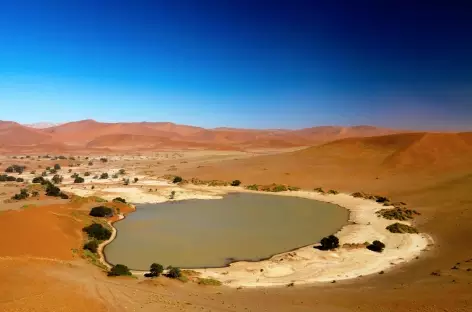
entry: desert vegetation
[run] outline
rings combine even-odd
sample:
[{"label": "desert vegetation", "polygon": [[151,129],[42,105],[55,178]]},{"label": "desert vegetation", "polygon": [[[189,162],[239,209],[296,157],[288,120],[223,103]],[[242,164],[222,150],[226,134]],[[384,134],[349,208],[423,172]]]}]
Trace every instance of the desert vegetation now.
[{"label": "desert vegetation", "polygon": [[85,233],[87,233],[90,238],[93,238],[99,240],[106,240],[110,238],[112,234],[110,230],[106,228],[102,225],[98,223],[94,223],[82,229]]},{"label": "desert vegetation", "polygon": [[397,222],[386,227],[386,229],[390,231],[392,233],[399,233],[403,234],[404,233],[408,233],[412,234],[419,233],[417,229],[411,226]]},{"label": "desert vegetation", "polygon": [[125,203],[127,203],[125,199],[121,197],[117,197],[113,199],[113,202],[119,202],[127,204]]},{"label": "desert vegetation", "polygon": [[4,175],[0,175],[0,182],[14,182],[18,179],[16,177],[12,176]]},{"label": "desert vegetation", "polygon": [[147,277],[156,277],[160,276],[163,272],[164,271],[164,267],[160,264],[156,263],[152,263],[150,267],[150,272],[145,274],[144,276]]},{"label": "desert vegetation", "polygon": [[11,198],[14,200],[22,200],[27,198],[31,195],[29,194],[27,189],[22,189],[21,188],[20,193],[16,194]]},{"label": "desert vegetation", "polygon": [[122,264],[118,264],[114,266],[113,266],[108,273],[108,276],[131,276],[132,274],[127,266]]},{"label": "desert vegetation", "polygon": [[219,286],[223,284],[219,281],[215,279],[211,278],[198,278],[197,281],[198,284],[201,285],[215,286]]},{"label": "desert vegetation", "polygon": [[241,181],[239,180],[234,180],[233,182],[232,180],[231,186],[240,186],[241,185]]},{"label": "desert vegetation", "polygon": [[178,176],[175,176],[173,179],[172,183],[176,184],[181,182],[183,181],[182,177]]},{"label": "desert vegetation", "polygon": [[15,173],[22,174],[26,168],[26,166],[16,165],[12,165],[8,167],[5,170],[6,173]]},{"label": "desert vegetation", "polygon": [[105,206],[100,206],[92,208],[89,214],[90,216],[97,217],[111,217],[115,214],[114,213],[113,209]]},{"label": "desert vegetation", "polygon": [[379,253],[383,251],[385,247],[385,244],[378,240],[376,240],[371,243],[373,244],[368,245],[367,248],[368,249],[375,252],[379,252]]},{"label": "desert vegetation", "polygon": [[331,235],[327,237],[324,237],[320,242],[321,246],[317,247],[318,249],[323,250],[331,250],[339,247],[339,240],[335,235]]},{"label": "desert vegetation", "polygon": [[395,220],[406,221],[414,218],[415,215],[420,215],[420,213],[415,210],[404,208],[406,207],[394,207],[396,208],[388,209],[382,209],[376,212],[376,214],[380,217],[391,220]]}]

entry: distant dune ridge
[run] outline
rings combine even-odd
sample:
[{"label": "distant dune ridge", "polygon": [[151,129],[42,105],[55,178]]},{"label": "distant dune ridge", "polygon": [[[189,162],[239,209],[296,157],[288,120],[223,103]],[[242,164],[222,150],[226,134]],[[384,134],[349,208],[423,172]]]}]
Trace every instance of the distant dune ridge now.
[{"label": "distant dune ridge", "polygon": [[7,146],[32,149],[35,145],[49,144],[71,148],[92,148],[125,149],[133,147],[150,149],[164,147],[213,149],[224,149],[281,148],[311,146],[343,138],[373,136],[397,133],[402,131],[398,130],[367,126],[356,126],[352,127],[330,126],[315,127],[296,130],[278,129],[242,129],[225,127],[210,129],[167,122],[153,122],[105,123],[92,120],[82,120],[57,125],[49,123],[40,123],[29,125],[22,125],[9,121],[0,121],[0,145]]}]

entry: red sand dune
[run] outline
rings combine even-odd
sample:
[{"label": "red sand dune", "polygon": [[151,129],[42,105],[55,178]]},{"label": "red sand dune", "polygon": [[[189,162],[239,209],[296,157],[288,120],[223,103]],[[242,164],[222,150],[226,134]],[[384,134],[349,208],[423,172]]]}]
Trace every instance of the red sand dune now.
[{"label": "red sand dune", "polygon": [[367,126],[344,127],[332,126],[316,127],[297,130],[271,129],[247,129],[225,128],[206,129],[198,127],[176,124],[168,122],[103,123],[92,120],[81,120],[43,129],[33,129],[11,122],[0,122],[0,145],[5,146],[31,145],[52,144],[58,148],[63,144],[64,149],[99,148],[121,149],[130,147],[141,148],[168,147],[191,148],[243,149],[258,148],[281,148],[301,146],[310,146],[348,137],[361,137],[381,135],[400,132],[400,131]]}]

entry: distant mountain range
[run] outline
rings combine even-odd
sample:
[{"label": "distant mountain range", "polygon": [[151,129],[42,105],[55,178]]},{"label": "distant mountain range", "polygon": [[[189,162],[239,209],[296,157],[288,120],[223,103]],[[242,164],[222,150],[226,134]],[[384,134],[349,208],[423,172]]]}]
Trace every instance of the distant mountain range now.
[{"label": "distant mountain range", "polygon": [[217,149],[236,150],[263,148],[281,148],[303,146],[312,146],[331,141],[353,137],[369,137],[398,133],[406,131],[362,125],[350,127],[334,126],[326,126],[307,128],[295,130],[277,129],[252,129],[222,128],[208,129],[186,125],[181,125],[169,122],[135,122],[105,123],[92,120],[82,120],[62,124],[42,123],[23,125],[10,121],[0,121],[0,145],[13,148],[34,150],[34,147],[76,149],[127,150],[131,149],[148,150],[167,148]]}]

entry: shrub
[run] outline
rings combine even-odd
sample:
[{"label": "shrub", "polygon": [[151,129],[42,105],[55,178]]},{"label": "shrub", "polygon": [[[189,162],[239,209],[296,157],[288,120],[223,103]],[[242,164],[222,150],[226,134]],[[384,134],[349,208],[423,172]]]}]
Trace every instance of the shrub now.
[{"label": "shrub", "polygon": [[321,245],[319,248],[321,250],[329,250],[334,249],[339,247],[339,240],[336,236],[332,235],[325,237],[320,241]]},{"label": "shrub", "polygon": [[139,179],[135,177],[134,179],[134,183],[136,183],[140,180]]},{"label": "shrub", "polygon": [[48,175],[49,174],[45,171],[43,171],[41,175],[42,176],[44,177]]},{"label": "shrub", "polygon": [[118,177],[118,173],[117,175],[116,173],[112,175],[113,180],[114,179],[117,179]]},{"label": "shrub", "polygon": [[99,244],[97,240],[92,240],[84,244],[83,248],[84,250],[88,250],[92,252],[93,253],[97,253],[98,248]]},{"label": "shrub", "polygon": [[37,171],[33,170],[29,173],[32,174],[33,174],[33,175],[37,173],[35,172]]},{"label": "shrub", "polygon": [[54,175],[52,179],[52,182],[55,184],[59,184],[63,181],[63,177],[59,175]]},{"label": "shrub", "polygon": [[331,190],[333,189],[330,190],[326,193],[334,195],[339,194],[339,192],[335,190]]},{"label": "shrub", "polygon": [[118,264],[114,266],[113,266],[111,270],[108,272],[108,276],[131,276],[132,274],[129,269],[126,265]]},{"label": "shrub", "polygon": [[127,172],[123,169],[120,169],[119,172],[120,175],[123,175]]},{"label": "shrub", "polygon": [[68,169],[68,173],[71,173],[72,171],[72,169]]},{"label": "shrub", "polygon": [[386,219],[392,220],[396,220],[405,221],[411,219],[413,219],[414,215],[418,215],[421,214],[414,210],[409,209],[402,207],[396,207],[392,209],[382,209],[376,212],[377,215]]},{"label": "shrub", "polygon": [[84,181],[84,178],[80,177],[76,177],[74,181],[74,183],[84,183],[85,179]]},{"label": "shrub", "polygon": [[326,192],[320,187],[316,188],[314,188],[314,191],[320,193],[324,194]]},{"label": "shrub", "polygon": [[111,231],[106,228],[102,225],[97,223],[93,223],[93,224],[83,228],[83,231],[89,235],[89,237],[94,238],[98,240],[106,240],[110,238],[112,234]]},{"label": "shrub", "polygon": [[211,278],[198,278],[198,284],[203,285],[217,286],[221,286],[222,284],[221,282],[215,279]]},{"label": "shrub", "polygon": [[231,186],[238,186],[242,183],[241,182],[240,180],[234,180],[233,182],[232,180]]},{"label": "shrub", "polygon": [[88,166],[93,166],[93,162],[91,160],[89,163],[88,161]]},{"label": "shrub", "polygon": [[48,165],[46,168],[46,171],[50,171],[51,169],[50,165],[49,167]]},{"label": "shrub", "polygon": [[108,159],[106,158],[100,158],[100,161],[104,163],[108,162]]},{"label": "shrub", "polygon": [[258,191],[258,185],[256,184],[251,184],[253,185],[248,185],[247,184],[246,189],[251,190]]},{"label": "shrub", "polygon": [[113,216],[113,211],[111,208],[103,206],[100,206],[92,208],[89,214],[90,216],[97,217],[109,217]]},{"label": "shrub", "polygon": [[179,183],[183,181],[182,177],[178,176],[175,176],[173,180],[173,182],[174,184]]},{"label": "shrub", "polygon": [[39,184],[44,184],[42,183],[46,180],[41,176],[39,177],[37,177],[33,178],[32,183]]},{"label": "shrub", "polygon": [[125,185],[129,185],[130,181],[129,179],[123,179],[123,184]]},{"label": "shrub", "polygon": [[58,164],[55,164],[54,167],[55,170],[60,170],[61,168],[62,167]]},{"label": "shrub", "polygon": [[39,196],[39,192],[37,191],[33,191],[32,193],[32,197],[38,197]]},{"label": "shrub", "polygon": [[368,249],[375,252],[382,252],[385,247],[385,244],[377,240],[374,240],[372,244],[368,245],[367,248]]},{"label": "shrub", "polygon": [[56,174],[57,172],[57,170],[52,168],[53,169],[51,169],[48,171],[52,174]]},{"label": "shrub", "polygon": [[175,191],[171,191],[171,193],[169,197],[169,199],[174,199],[176,191],[175,193]]},{"label": "shrub", "polygon": [[375,196],[375,198],[376,202],[380,203],[384,203],[389,201],[390,200],[386,197],[380,196]]},{"label": "shrub", "polygon": [[170,267],[172,266],[168,267],[169,270],[167,274],[167,277],[175,279],[180,278],[182,275],[181,269],[176,267]]},{"label": "shrub", "polygon": [[127,203],[126,202],[126,200],[124,198],[118,197],[112,200],[115,202]]},{"label": "shrub", "polygon": [[89,172],[85,172],[84,175],[85,176],[87,177],[91,175],[91,173]]},{"label": "shrub", "polygon": [[24,182],[24,179],[22,178],[16,178],[16,182]]},{"label": "shrub", "polygon": [[109,177],[108,173],[103,173],[100,175],[100,179],[108,179]]},{"label": "shrub", "polygon": [[74,179],[80,176],[79,175],[78,173],[75,173],[71,175],[71,178]]},{"label": "shrub", "polygon": [[46,195],[48,196],[52,196],[56,197],[61,196],[61,192],[60,188],[59,188],[55,186],[51,183],[48,181],[46,188]]},{"label": "shrub", "polygon": [[19,194],[16,194],[11,198],[15,200],[20,200],[25,199],[29,197],[29,193],[28,193],[27,189],[21,189]]},{"label": "shrub", "polygon": [[5,171],[5,172],[9,173],[13,173],[15,172],[19,174],[22,174],[26,168],[26,166],[14,165],[7,167]]},{"label": "shrub", "polygon": [[418,233],[418,230],[415,228],[405,224],[399,223],[395,223],[386,227],[386,229],[393,233]]},{"label": "shrub", "polygon": [[291,191],[299,191],[300,189],[300,187],[292,186],[288,186],[288,190]]},{"label": "shrub", "polygon": [[160,264],[156,263],[152,263],[150,267],[150,272],[149,277],[157,277],[161,275],[164,269],[164,267]]}]

